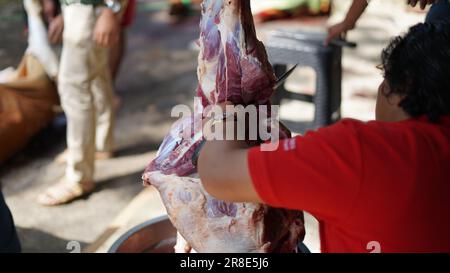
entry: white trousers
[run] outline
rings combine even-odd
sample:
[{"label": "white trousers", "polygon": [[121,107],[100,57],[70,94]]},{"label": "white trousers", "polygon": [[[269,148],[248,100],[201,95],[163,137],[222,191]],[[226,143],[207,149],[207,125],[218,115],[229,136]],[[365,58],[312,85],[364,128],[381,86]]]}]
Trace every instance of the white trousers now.
[{"label": "white trousers", "polygon": [[74,4],[63,7],[64,25],[63,44],[58,81],[58,89],[60,94],[61,102],[67,118],[67,141],[68,151],[66,175],[66,180],[70,183],[81,183],[93,180],[95,151],[111,152],[113,148],[113,112],[112,103],[113,97],[112,82],[108,62],[108,49],[97,46],[93,40],[93,31],[97,17],[95,7],[90,5]]}]

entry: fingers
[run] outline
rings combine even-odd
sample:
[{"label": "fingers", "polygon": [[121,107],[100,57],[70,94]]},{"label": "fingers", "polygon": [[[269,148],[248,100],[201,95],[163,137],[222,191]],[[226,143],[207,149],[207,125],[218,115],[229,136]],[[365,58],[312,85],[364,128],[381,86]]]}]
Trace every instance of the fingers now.
[{"label": "fingers", "polygon": [[102,36],[101,40],[101,44],[100,45],[104,47],[107,47],[109,44],[109,39],[110,41],[109,36],[110,38],[109,34],[105,33],[103,33]]},{"label": "fingers", "polygon": [[419,0],[408,0],[408,4],[412,6],[413,7],[415,7],[418,1]]},{"label": "fingers", "polygon": [[110,47],[111,46],[117,42],[118,42],[119,37],[117,33],[113,32],[114,33],[107,33],[104,37],[102,46],[106,47]]},{"label": "fingers", "polygon": [[330,44],[333,39],[338,38],[345,38],[345,36],[348,30],[351,29],[346,23],[344,20],[343,22],[336,24],[328,28],[328,34],[324,42],[325,47],[326,46]]},{"label": "fingers", "polygon": [[64,24],[63,19],[61,15],[57,16],[51,20],[48,29],[48,38],[50,43],[55,44],[60,43],[62,40],[62,35],[64,28]]},{"label": "fingers", "polygon": [[93,37],[94,42],[98,45],[100,45],[101,41],[100,40],[100,34],[98,32],[94,31],[93,35],[92,39]]},{"label": "fingers", "polygon": [[106,45],[107,39],[107,35],[103,32],[99,31],[95,31],[94,34],[94,40],[98,46],[105,47]]},{"label": "fingers", "polygon": [[420,7],[422,10],[425,9],[426,5],[427,7],[428,1],[426,0],[421,0],[420,3]]},{"label": "fingers", "polygon": [[119,38],[118,34],[116,33],[109,33],[101,32],[97,32],[95,33],[94,34],[94,41],[100,46],[105,47],[109,47],[115,43],[118,42]]},{"label": "fingers", "polygon": [[324,42],[324,45],[327,46],[330,44],[331,40],[333,40],[336,36],[340,35],[333,29],[335,29],[334,27],[330,27],[328,30],[328,34]]},{"label": "fingers", "polygon": [[422,10],[426,8],[427,5],[433,4],[437,1],[435,0],[408,0],[408,4],[413,7],[414,7],[418,4],[416,3],[420,3],[420,7]]},{"label": "fingers", "polygon": [[422,10],[426,8],[427,5],[430,5],[435,3],[437,1],[435,0],[420,0],[420,7]]},{"label": "fingers", "polygon": [[50,27],[48,31],[48,37],[49,41],[51,44],[55,44],[56,42],[56,37],[54,29]]},{"label": "fingers", "polygon": [[111,40],[111,45],[112,45],[119,42],[120,36],[119,32],[114,32],[114,33]]},{"label": "fingers", "polygon": [[333,34],[329,33],[328,34],[328,35],[325,40],[324,43],[325,46],[328,46],[330,44],[331,40],[335,39],[334,38]]},{"label": "fingers", "polygon": [[330,28],[328,31],[328,34],[324,42],[324,45],[327,46],[330,44],[333,39],[341,37],[345,34],[344,33],[340,31],[338,31],[334,28]]},{"label": "fingers", "polygon": [[101,14],[97,20],[96,25],[94,31],[94,39],[96,43],[100,46],[105,47],[109,47],[114,43],[118,41],[120,28],[117,19],[112,11],[108,9],[103,9]]},{"label": "fingers", "polygon": [[49,40],[51,44],[57,44],[59,40],[56,34],[52,34],[49,36]]},{"label": "fingers", "polygon": [[50,43],[53,44],[57,44],[61,42],[62,41],[62,37],[63,27],[56,25],[50,25],[48,32],[48,38]]}]

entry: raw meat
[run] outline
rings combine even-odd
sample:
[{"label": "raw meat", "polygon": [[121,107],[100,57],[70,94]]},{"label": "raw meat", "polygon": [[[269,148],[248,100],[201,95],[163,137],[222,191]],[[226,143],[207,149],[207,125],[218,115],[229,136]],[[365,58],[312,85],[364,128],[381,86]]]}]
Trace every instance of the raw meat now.
[{"label": "raw meat", "polygon": [[229,203],[215,199],[205,192],[198,178],[194,177],[181,177],[174,175],[165,175],[159,172],[146,173],[145,178],[151,181],[154,186],[158,188],[171,220],[179,232],[194,250],[198,252],[227,252],[236,253],[259,252],[294,252],[299,238],[304,233],[302,213],[280,209],[275,209],[264,205],[247,203]]},{"label": "raw meat", "polygon": [[205,0],[203,6],[203,15],[201,23],[200,45],[201,51],[199,57],[198,73],[199,85],[198,94],[203,100],[204,104],[218,103],[228,100],[235,104],[266,104],[273,92],[273,88],[276,78],[267,57],[264,46],[257,38],[250,7],[250,2],[246,0],[240,1]]},{"label": "raw meat", "polygon": [[[161,146],[156,159],[147,168],[143,177],[145,183],[155,186],[160,193],[172,222],[184,239],[180,237],[176,248],[180,251],[192,249],[198,252],[295,252],[298,241],[304,236],[303,216],[302,212],[277,209],[259,204],[225,202],[215,199],[205,192],[191,159],[196,148],[202,140],[201,129],[201,122],[194,122],[203,119],[202,111],[200,113],[176,122]],[[199,42],[201,50],[199,56],[198,74],[199,86],[196,94],[202,98],[202,106],[229,101],[235,104],[244,104],[267,105],[273,92],[273,87],[276,79],[269,61],[263,44],[257,39],[252,17],[249,0],[204,0],[202,7],[202,19],[200,25],[201,32]]]}]

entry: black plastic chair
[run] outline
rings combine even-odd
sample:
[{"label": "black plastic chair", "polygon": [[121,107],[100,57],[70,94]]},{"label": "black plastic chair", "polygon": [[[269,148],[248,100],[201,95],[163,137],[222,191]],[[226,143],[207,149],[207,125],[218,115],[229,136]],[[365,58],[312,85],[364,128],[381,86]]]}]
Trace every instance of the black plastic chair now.
[{"label": "black plastic chair", "polygon": [[356,47],[356,44],[340,40],[333,40],[329,46],[324,46],[325,33],[302,31],[287,31],[282,30],[273,32],[266,44],[269,59],[274,66],[275,73],[279,76],[286,72],[290,65],[298,64],[299,67],[309,67],[313,68],[316,74],[316,89],[315,96],[290,92],[282,85],[274,95],[272,103],[277,105],[281,105],[281,101],[285,99],[304,101],[314,103],[315,107],[314,120],[306,124],[301,124],[285,121],[286,125],[293,131],[303,132],[309,129],[313,129],[331,124],[340,119],[342,71],[341,63],[342,55],[342,46]]}]

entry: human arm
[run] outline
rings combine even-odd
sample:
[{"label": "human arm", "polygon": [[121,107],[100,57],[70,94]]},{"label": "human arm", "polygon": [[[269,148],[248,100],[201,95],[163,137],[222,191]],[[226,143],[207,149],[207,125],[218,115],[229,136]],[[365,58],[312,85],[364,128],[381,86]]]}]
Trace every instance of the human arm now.
[{"label": "human arm", "polygon": [[262,202],[255,189],[252,182],[247,164],[248,148],[238,141],[224,140],[222,141],[208,141],[204,146],[199,157],[198,170],[203,185],[206,191],[218,199],[236,202],[249,202],[260,203]]},{"label": "human arm", "polygon": [[50,21],[48,29],[48,38],[50,42],[50,43],[55,44],[60,43],[62,40],[62,36],[64,28],[64,23],[63,18],[61,14],[59,14]]},{"label": "human arm", "polygon": [[332,26],[328,28],[328,34],[324,44],[328,45],[333,39],[338,38],[345,34],[348,31],[354,29],[356,23],[364,12],[370,1],[364,0],[353,0],[352,4],[343,21]]},{"label": "human arm", "polygon": [[263,151],[258,147],[245,149],[235,143],[227,143],[220,141],[213,141],[206,144],[200,155],[198,167],[199,175],[206,190],[218,199],[229,201],[265,203],[274,207],[308,211],[317,217],[329,219],[341,219],[346,216],[353,207],[360,188],[362,176],[362,156],[358,131],[359,122],[346,121],[298,137],[281,141],[275,151]]},{"label": "human arm", "polygon": [[[237,202],[251,202],[262,203],[253,186],[249,171],[247,164],[247,156],[249,148],[245,141],[241,141],[234,137],[234,140],[210,140],[205,143],[201,150],[198,161],[198,172],[202,181],[203,185],[207,192],[219,199]],[[238,126],[237,121],[229,118],[224,120],[217,126],[223,126],[223,129],[227,128],[227,123],[234,123],[234,129]],[[206,119],[204,122],[205,126],[211,127],[212,119]]]},{"label": "human arm", "polygon": [[40,2],[42,6],[42,14],[45,21],[48,25],[48,30],[47,32],[48,38],[51,44],[56,44],[62,42],[62,35],[64,27],[64,23],[63,18],[61,12],[61,8],[60,4],[58,0],[41,0]]},{"label": "human arm", "polygon": [[97,20],[94,30],[94,41],[99,45],[104,47],[108,47],[117,42],[118,42],[120,35],[120,22],[124,12],[128,4],[128,0],[117,0],[120,4],[120,10],[116,13],[112,10],[108,8],[102,8],[101,12]]}]

